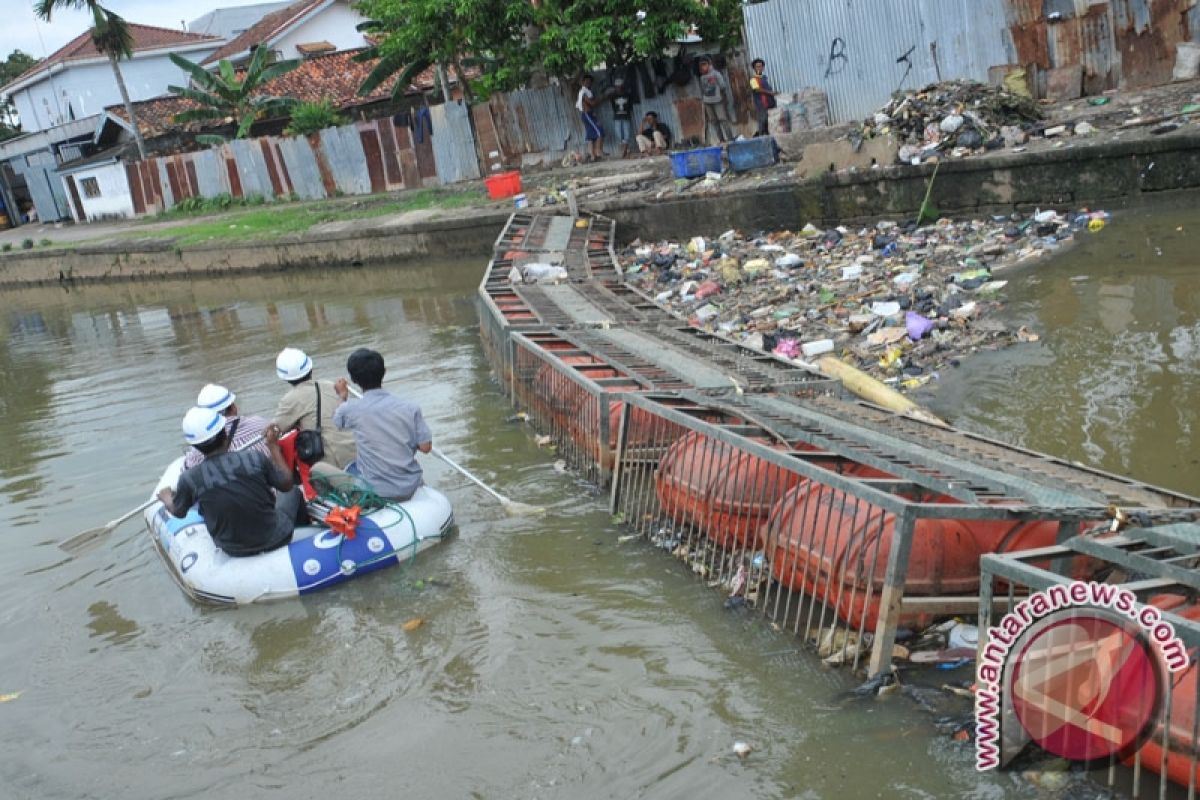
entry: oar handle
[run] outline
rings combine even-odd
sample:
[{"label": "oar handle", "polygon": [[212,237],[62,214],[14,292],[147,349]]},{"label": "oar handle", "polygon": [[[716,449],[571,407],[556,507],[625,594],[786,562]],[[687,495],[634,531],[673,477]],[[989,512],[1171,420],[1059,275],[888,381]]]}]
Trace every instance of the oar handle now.
[{"label": "oar handle", "polygon": [[[435,446],[431,448],[432,454],[481,488],[490,495],[501,503],[507,506],[514,505],[514,501],[499,493],[463,467],[444,454],[441,450]],[[349,386],[347,391],[358,398],[362,399],[362,394],[354,386]]]},{"label": "oar handle", "polygon": [[114,528],[139,513],[143,511],[159,499],[157,497],[153,497],[142,504],[108,523],[104,528]]},{"label": "oar handle", "polygon": [[511,500],[493,489],[480,479],[448,457],[436,447],[431,447],[431,453],[444,462],[449,466],[459,472],[496,499],[502,503],[507,504],[513,503]]}]

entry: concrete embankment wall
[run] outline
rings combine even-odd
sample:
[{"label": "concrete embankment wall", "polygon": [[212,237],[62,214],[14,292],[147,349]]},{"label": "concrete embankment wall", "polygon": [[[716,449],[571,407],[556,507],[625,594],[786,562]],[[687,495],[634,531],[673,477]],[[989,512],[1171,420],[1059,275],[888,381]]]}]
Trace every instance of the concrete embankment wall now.
[{"label": "concrete embankment wall", "polygon": [[492,247],[497,231],[508,217],[509,211],[482,210],[467,218],[432,220],[401,226],[373,226],[317,237],[274,239],[268,242],[234,243],[177,249],[169,239],[147,241],[115,241],[98,245],[0,256],[0,286],[33,285],[66,282],[109,282],[277,271],[478,256]]},{"label": "concrete embankment wall", "polygon": [[[1003,152],[982,157],[942,162],[936,176],[930,202],[944,215],[957,217],[1053,207],[1121,208],[1143,202],[1163,193],[1200,187],[1200,132],[1182,132],[1160,137],[1143,136],[1131,141],[1102,142],[1068,141],[1062,148],[1026,153]],[[715,195],[673,198],[645,204],[614,200],[592,208],[617,220],[623,238],[661,239],[734,228],[753,230],[794,229],[812,220],[815,224],[916,216],[935,165],[918,166],[892,166],[826,173],[798,184],[765,184],[762,189]]]},{"label": "concrete embankment wall", "polygon": [[[178,249],[169,240],[116,242],[70,250],[7,254],[0,259],[0,285],[25,285],[63,281],[112,281],[348,265],[474,255],[487,251],[508,214],[507,209],[465,210],[462,217],[391,226],[375,223],[322,236]],[[943,163],[937,172],[931,201],[944,215],[998,214],[1037,206],[1122,208],[1168,192],[1200,188],[1200,132],[1184,131],[1156,138],[1143,133],[1128,140],[1097,142],[1072,140],[1060,148],[1029,153],[1009,152]],[[914,216],[922,204],[933,165],[866,168],[853,172],[826,172],[810,179],[764,182],[762,187],[710,195],[688,194],[661,199],[622,198],[591,204],[588,208],[617,219],[623,239],[663,239],[733,228],[760,230],[795,228],[809,222],[824,223]]]}]

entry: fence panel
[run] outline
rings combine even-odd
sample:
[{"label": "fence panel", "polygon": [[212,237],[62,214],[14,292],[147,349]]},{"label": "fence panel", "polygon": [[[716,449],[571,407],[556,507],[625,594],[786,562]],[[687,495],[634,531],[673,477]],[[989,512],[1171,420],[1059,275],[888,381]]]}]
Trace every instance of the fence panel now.
[{"label": "fence panel", "polygon": [[266,162],[257,139],[241,139],[229,142],[228,146],[237,164],[237,169],[244,197],[256,195],[270,199],[275,196],[270,180]]},{"label": "fence panel", "polygon": [[300,198],[309,200],[326,198],[326,194],[316,157],[308,140],[304,137],[286,137],[279,140],[279,147],[295,192]]},{"label": "fence panel", "polygon": [[371,189],[365,154],[357,128],[353,125],[324,129],[319,134],[321,146],[327,160],[337,189],[345,194],[369,194]]},{"label": "fence panel", "polygon": [[228,177],[217,151],[211,149],[190,154],[188,154],[194,165],[200,196],[210,198],[229,193]]},{"label": "fence panel", "polygon": [[478,157],[468,109],[457,102],[430,107],[433,130],[432,143],[439,182],[444,184],[476,179],[481,176]]}]

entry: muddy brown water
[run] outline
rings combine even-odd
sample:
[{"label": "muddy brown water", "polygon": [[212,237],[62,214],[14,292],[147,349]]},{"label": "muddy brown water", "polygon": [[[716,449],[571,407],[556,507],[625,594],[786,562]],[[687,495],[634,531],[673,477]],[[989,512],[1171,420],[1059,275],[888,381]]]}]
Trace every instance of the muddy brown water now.
[{"label": "muddy brown water", "polygon": [[[511,410],[492,384],[479,349],[473,299],[482,261],[408,267],[126,286],[6,292],[0,307],[0,696],[19,695],[0,704],[0,798],[446,797],[529,798],[1017,797],[1031,794],[1014,776],[975,774],[969,750],[934,731],[934,717],[902,698],[855,703],[841,696],[858,682],[844,672],[826,670],[792,638],[745,612],[731,612],[681,565],[641,541],[619,542],[602,500],[534,445],[530,429],[505,421]],[[273,355],[284,345],[302,346],[316,359],[318,375],[334,377],[355,345],[382,350],[396,388],[422,404],[439,445],[511,497],[550,508],[543,518],[507,518],[485,495],[436,461],[425,461],[427,478],[453,500],[460,532],[418,561],[304,599],[234,611],[192,606],[173,585],[136,519],[77,560],[64,560],[57,541],[118,516],[144,499],[164,465],[180,451],[178,420],[204,381],[215,380],[234,388],[245,412],[270,412],[283,387],[273,375]],[[1159,463],[1195,436],[1195,412],[1177,399],[1195,389],[1195,360],[1142,357],[1198,342],[1196,282],[1179,260],[1127,259],[1087,265],[1043,267],[1012,313],[1054,324],[1039,348],[982,357],[944,380],[934,404],[966,425],[1194,491],[1197,468],[1189,456]],[[1127,340],[1087,320],[1102,299],[1110,321],[1123,308]],[[1116,361],[1120,384],[1105,383],[1093,363]],[[1020,403],[1003,371],[1025,375]],[[962,670],[929,677],[933,685],[971,677]],[[1117,225],[1105,244],[1141,236]],[[743,762],[730,752],[736,740],[754,748]],[[426,624],[408,633],[401,624],[417,616]],[[936,711],[962,714],[967,707],[950,703]],[[1116,402],[1132,391],[1136,405]]]}]

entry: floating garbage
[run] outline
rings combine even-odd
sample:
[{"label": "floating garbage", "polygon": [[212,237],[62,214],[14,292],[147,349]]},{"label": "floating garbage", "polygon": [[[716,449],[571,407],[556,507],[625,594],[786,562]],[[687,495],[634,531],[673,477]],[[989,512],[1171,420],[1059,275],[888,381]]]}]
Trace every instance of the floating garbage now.
[{"label": "floating garbage", "polygon": [[1041,208],[1034,214],[1015,214],[961,222],[942,218],[934,224],[887,220],[855,230],[845,227],[822,229],[810,223],[800,230],[748,236],[736,231],[660,243],[634,242],[620,254],[622,270],[635,287],[696,327],[721,334],[783,358],[812,360],[830,353],[903,391],[925,385],[975,352],[1038,341],[1040,332],[1007,325],[994,317],[1003,306],[1008,281],[995,277],[998,270],[1051,253],[1085,230],[1100,230],[1111,218],[1103,211],[1085,210],[1067,213]]}]

